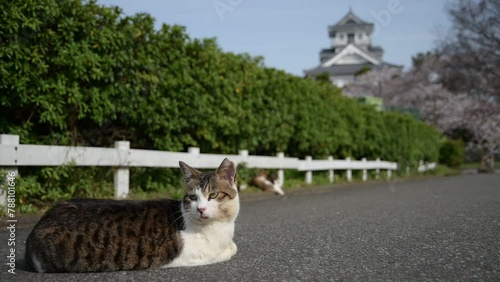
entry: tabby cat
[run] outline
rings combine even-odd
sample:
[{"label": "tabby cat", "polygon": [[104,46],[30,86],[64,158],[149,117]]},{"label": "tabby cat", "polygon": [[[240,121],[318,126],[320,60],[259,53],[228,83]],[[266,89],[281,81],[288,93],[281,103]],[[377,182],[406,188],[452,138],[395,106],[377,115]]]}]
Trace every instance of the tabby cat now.
[{"label": "tabby cat", "polygon": [[185,195],[182,201],[165,199],[159,200],[135,201],[98,200],[94,199],[75,199],[59,203],[46,213],[37,224],[27,238],[26,247],[26,261],[28,266],[38,272],[92,272],[203,265],[229,260],[238,251],[233,239],[235,220],[239,212],[239,197],[235,183],[236,169],[231,161],[225,159],[216,171],[208,172],[201,172],[182,162],[179,163],[184,176]]},{"label": "tabby cat", "polygon": [[258,188],[265,192],[272,192],[278,195],[285,195],[281,183],[276,173],[272,173],[267,170],[254,168],[249,168],[245,162],[239,163],[237,168],[238,172],[238,191],[245,190],[250,185]]},{"label": "tabby cat", "polygon": [[262,191],[267,192],[273,192],[277,195],[284,195],[284,192],[280,184],[280,183],[279,179],[275,176],[270,176],[270,178],[265,170],[260,170],[258,174],[254,177],[253,177],[250,184],[261,189]]}]

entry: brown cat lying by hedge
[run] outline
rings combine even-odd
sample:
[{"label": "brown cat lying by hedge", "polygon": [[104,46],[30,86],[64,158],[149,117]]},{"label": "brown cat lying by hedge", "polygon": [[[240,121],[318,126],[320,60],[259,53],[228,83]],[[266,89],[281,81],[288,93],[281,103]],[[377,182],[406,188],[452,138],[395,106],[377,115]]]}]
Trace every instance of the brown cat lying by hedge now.
[{"label": "brown cat lying by hedge", "polygon": [[235,182],[236,171],[233,162],[225,159],[216,171],[203,173],[180,161],[180,167],[184,175],[185,195],[182,201],[170,200],[127,201],[84,199],[76,199],[59,203],[46,213],[34,228],[27,239],[26,252],[26,263],[36,272],[87,272],[110,271],[204,265],[228,260],[238,251],[233,239],[235,220],[239,212],[239,198]]},{"label": "brown cat lying by hedge", "polygon": [[244,190],[250,185],[260,189],[265,192],[272,192],[278,195],[283,195],[285,194],[277,174],[268,171],[263,169],[249,168],[245,162],[239,163],[237,168],[238,172],[238,187],[239,191]]}]

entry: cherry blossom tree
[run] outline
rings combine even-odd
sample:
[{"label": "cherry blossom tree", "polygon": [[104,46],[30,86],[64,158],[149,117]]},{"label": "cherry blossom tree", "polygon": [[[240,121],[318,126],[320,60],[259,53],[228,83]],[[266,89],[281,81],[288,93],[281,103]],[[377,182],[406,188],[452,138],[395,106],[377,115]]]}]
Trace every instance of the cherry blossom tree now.
[{"label": "cherry blossom tree", "polygon": [[452,25],[448,36],[443,36],[436,48],[439,53],[445,55],[447,59],[442,62],[442,79],[447,88],[454,92],[466,92],[472,95],[489,95],[500,99],[500,81],[497,76],[500,71],[500,0],[456,0],[449,3],[447,9]]},{"label": "cherry blossom tree", "polygon": [[440,77],[440,73],[447,62],[443,63],[442,58],[433,55],[427,57],[407,73],[399,74],[396,69],[386,68],[375,70],[358,77],[352,84],[344,88],[344,93],[351,97],[373,96],[383,98],[385,107],[413,108],[418,110],[423,121],[438,128],[445,134],[450,135],[458,130],[468,132],[471,137],[468,146],[478,148],[482,150],[485,165],[487,157],[492,158],[494,151],[500,149],[500,107],[492,96],[482,95],[474,95],[464,92],[453,92],[448,89],[445,84],[435,80]]}]

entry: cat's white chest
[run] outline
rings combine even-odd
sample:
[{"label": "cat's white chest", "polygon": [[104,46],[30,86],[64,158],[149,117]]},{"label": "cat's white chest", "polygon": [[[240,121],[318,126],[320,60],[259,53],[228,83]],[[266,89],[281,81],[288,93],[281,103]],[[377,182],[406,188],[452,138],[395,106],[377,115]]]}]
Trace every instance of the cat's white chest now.
[{"label": "cat's white chest", "polygon": [[201,227],[199,226],[186,226],[185,230],[181,231],[181,236],[184,242],[184,246],[179,256],[163,267],[196,266],[220,262],[228,260],[236,253],[237,249],[235,243],[233,242],[234,226],[234,222],[225,222],[223,223],[215,223]]}]

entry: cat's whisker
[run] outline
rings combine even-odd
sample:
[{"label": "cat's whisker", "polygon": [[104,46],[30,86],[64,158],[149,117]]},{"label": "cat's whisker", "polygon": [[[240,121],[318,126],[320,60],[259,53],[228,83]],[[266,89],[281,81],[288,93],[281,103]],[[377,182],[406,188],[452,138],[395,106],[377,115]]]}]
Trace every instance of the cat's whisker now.
[{"label": "cat's whisker", "polygon": [[[175,212],[171,215],[180,214],[177,218],[175,218],[173,222],[170,224],[168,228],[172,227],[172,225],[177,224],[178,220],[182,219],[183,218],[183,214],[181,210]],[[185,225],[185,223],[183,220],[181,227],[181,229],[184,229]]]}]

